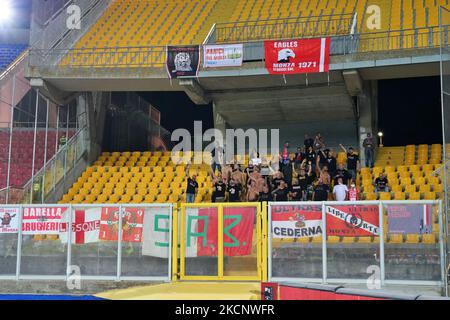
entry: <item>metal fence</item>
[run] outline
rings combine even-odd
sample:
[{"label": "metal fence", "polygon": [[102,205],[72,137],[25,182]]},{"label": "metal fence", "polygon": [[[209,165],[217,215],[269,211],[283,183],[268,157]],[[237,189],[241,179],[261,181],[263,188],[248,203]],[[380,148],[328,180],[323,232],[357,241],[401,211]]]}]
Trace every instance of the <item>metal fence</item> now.
[{"label": "metal fence", "polygon": [[[166,46],[151,46],[149,47],[120,47],[46,50],[30,49],[30,62],[31,72],[36,71],[42,74],[65,75],[72,75],[82,72],[94,73],[99,76],[110,76],[117,77],[130,74],[130,67],[134,76],[148,73],[165,75]],[[438,27],[425,28],[349,35],[339,35],[331,36],[330,51],[330,56],[346,56],[360,53],[381,52],[393,52],[401,50],[438,49],[440,45],[441,33]],[[244,42],[244,62],[251,61],[260,61],[264,65],[264,41],[249,42]],[[442,38],[444,45],[448,45],[448,26],[442,26],[444,36]],[[200,56],[204,47],[201,46]]]},{"label": "metal fence", "polygon": [[[29,206],[0,206],[0,212],[4,222],[0,229],[0,279],[65,280],[148,280],[169,281],[171,277],[172,251],[172,204],[144,204],[140,205],[114,204],[109,206],[101,205],[51,205]],[[9,215],[9,224],[5,224],[6,213]]]},{"label": "metal fence", "polygon": [[343,15],[325,15],[318,17],[303,17],[284,19],[273,19],[252,21],[219,23],[215,25],[215,27],[209,38],[211,42],[223,43],[242,42],[256,41],[266,39],[276,39],[303,38],[327,36],[350,35],[353,22],[353,14],[345,14]]},{"label": "metal fence", "polygon": [[282,281],[332,283],[357,283],[383,286],[387,284],[428,285],[447,287],[445,267],[445,233],[443,229],[442,201],[363,201],[362,202],[284,203],[269,203],[268,212],[269,225],[268,248],[268,275],[270,281]]}]

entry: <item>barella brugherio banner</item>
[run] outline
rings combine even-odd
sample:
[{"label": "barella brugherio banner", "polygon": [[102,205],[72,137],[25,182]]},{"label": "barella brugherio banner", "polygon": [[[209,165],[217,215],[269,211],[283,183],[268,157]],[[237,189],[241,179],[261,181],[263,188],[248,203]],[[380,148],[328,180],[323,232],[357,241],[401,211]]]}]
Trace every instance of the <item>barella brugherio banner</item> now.
[{"label": "barella brugherio banner", "polygon": [[270,74],[292,74],[329,72],[330,38],[316,38],[314,39],[265,41],[265,61],[266,67]]},{"label": "barella brugherio banner", "polygon": [[198,72],[200,59],[199,58],[200,46],[167,46],[167,58],[166,65],[168,74],[171,79],[180,77],[189,76],[196,77]]},{"label": "barella brugherio banner", "polygon": [[207,45],[203,46],[203,68],[226,67],[238,67],[242,66],[243,60],[243,44],[231,44],[227,45]]}]

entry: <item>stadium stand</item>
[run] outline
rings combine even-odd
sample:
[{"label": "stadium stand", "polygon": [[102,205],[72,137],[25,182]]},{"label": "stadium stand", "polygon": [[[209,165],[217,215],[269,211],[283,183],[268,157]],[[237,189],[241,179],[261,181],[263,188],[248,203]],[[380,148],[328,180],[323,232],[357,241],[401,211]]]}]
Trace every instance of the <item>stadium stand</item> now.
[{"label": "stadium stand", "polygon": [[[34,130],[26,129],[16,129],[13,131],[11,161],[11,171],[10,186],[15,187],[21,187],[31,179],[33,154]],[[6,188],[8,167],[9,141],[9,131],[2,130],[0,133],[0,188]],[[36,154],[34,167],[35,173],[41,169],[44,165],[45,145],[45,130],[38,130],[36,136]],[[56,145],[56,131],[49,131],[47,141],[47,161],[52,158],[55,153]],[[63,132],[59,132],[58,136],[61,137],[66,134]],[[69,137],[74,133],[70,130]]]},{"label": "stadium stand", "polygon": [[[114,152],[110,153],[104,152],[93,165],[87,169],[63,197],[61,203],[161,203],[168,202],[177,203],[185,200],[186,167],[182,165],[176,165],[172,161],[170,152]],[[195,202],[211,201],[212,182],[209,173],[211,169],[209,165],[194,165],[189,168],[189,175],[196,174],[199,185],[199,191]],[[195,154],[185,154],[182,156],[192,158]]]},{"label": "stadium stand", "polygon": [[4,70],[22,53],[27,47],[27,45],[0,44],[0,71]]},{"label": "stadium stand", "polygon": [[426,200],[442,199],[443,183],[441,177],[435,175],[435,170],[442,166],[442,145],[438,144],[434,144],[430,146],[426,145],[410,145],[402,147],[387,147],[379,148],[376,162],[374,168],[362,168],[357,178],[357,182],[363,192],[363,198],[367,200],[376,200],[377,196],[374,191],[373,181],[378,177],[381,172],[386,173],[391,188],[391,192],[384,194],[380,193],[379,200]]}]

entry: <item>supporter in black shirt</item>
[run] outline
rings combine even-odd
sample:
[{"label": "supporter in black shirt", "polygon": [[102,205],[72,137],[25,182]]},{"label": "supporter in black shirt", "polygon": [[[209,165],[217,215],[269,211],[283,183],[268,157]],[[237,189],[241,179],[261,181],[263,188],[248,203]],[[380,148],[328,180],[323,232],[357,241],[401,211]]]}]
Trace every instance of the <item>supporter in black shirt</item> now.
[{"label": "supporter in black shirt", "polygon": [[389,185],[388,180],[385,174],[384,173],[380,173],[379,177],[375,179],[375,184],[374,182],[375,187],[375,191],[376,193],[381,192],[389,192]]},{"label": "supporter in black shirt", "polygon": [[289,190],[287,187],[285,182],[281,180],[280,184],[277,189],[275,189],[272,193],[274,200],[275,201],[280,202],[284,201],[288,201],[288,198]]},{"label": "supporter in black shirt", "polygon": [[333,153],[334,152],[328,151],[326,154],[327,166],[329,170],[331,177],[334,177],[337,169],[337,162],[336,158]]},{"label": "supporter in black shirt", "polygon": [[359,156],[352,147],[349,147],[348,150],[341,144],[340,147],[341,147],[343,151],[347,153],[347,169],[348,171],[351,175],[353,180],[356,179],[356,174],[359,167]]},{"label": "supporter in black shirt", "polygon": [[290,160],[288,160],[286,164],[283,164],[282,169],[282,171],[284,179],[283,179],[287,184],[288,188],[291,185],[292,181],[293,169]]},{"label": "supporter in black shirt", "polygon": [[310,138],[308,134],[305,134],[305,138],[304,143],[305,150],[307,150],[310,148],[308,147],[313,147],[314,143],[314,140],[311,138]]},{"label": "supporter in black shirt", "polygon": [[298,179],[295,179],[295,180],[292,185],[290,191],[290,195],[291,201],[302,201],[303,199],[303,195],[306,189],[302,189],[302,187],[299,183]]},{"label": "supporter in black shirt", "polygon": [[271,186],[272,184],[272,190],[277,189],[280,184],[281,181],[284,181],[282,174],[279,170],[278,173],[277,171],[273,176]]},{"label": "supporter in black shirt", "polygon": [[315,201],[327,201],[328,199],[328,192],[325,186],[319,181],[315,188],[314,187],[314,192],[312,200]]},{"label": "supporter in black shirt", "polygon": [[268,186],[266,184],[263,188],[262,192],[260,192],[259,197],[259,202],[269,202],[273,200],[272,195],[269,190]]},{"label": "supporter in black shirt", "polygon": [[225,202],[225,198],[226,186],[221,177],[219,177],[215,183],[214,186],[212,196],[212,201],[215,202]]},{"label": "supporter in black shirt", "polygon": [[334,177],[335,185],[339,183],[338,182],[339,177],[342,178],[344,184],[347,185],[348,185],[351,180],[351,176],[349,172],[346,170],[342,164],[339,164]]},{"label": "supporter in black shirt", "polygon": [[238,183],[233,179],[232,178],[227,188],[228,194],[228,201],[231,202],[238,202],[240,201],[240,197],[241,191],[242,189],[240,184]]},{"label": "supporter in black shirt", "polygon": [[196,180],[196,176],[194,174],[191,179],[191,177],[188,177],[187,181],[186,194],[186,202],[191,203],[195,202],[195,197],[197,193],[198,189],[198,184]]}]

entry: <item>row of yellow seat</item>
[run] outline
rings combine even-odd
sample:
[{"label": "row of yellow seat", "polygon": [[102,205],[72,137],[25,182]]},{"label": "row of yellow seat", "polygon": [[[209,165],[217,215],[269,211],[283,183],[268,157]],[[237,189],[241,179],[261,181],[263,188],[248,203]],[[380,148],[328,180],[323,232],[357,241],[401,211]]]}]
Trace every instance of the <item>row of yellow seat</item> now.
[{"label": "row of yellow seat", "polygon": [[[390,244],[425,244],[429,245],[438,243],[439,225],[434,223],[433,228],[433,233],[420,235],[418,234],[389,234],[384,236],[385,243]],[[353,244],[357,243],[364,244],[378,244],[380,240],[379,237],[349,237],[327,236],[327,244]],[[324,239],[320,236],[318,237],[290,238],[278,238],[272,239],[272,243],[273,247],[278,247],[287,244],[295,243],[302,244],[321,244]]]}]

